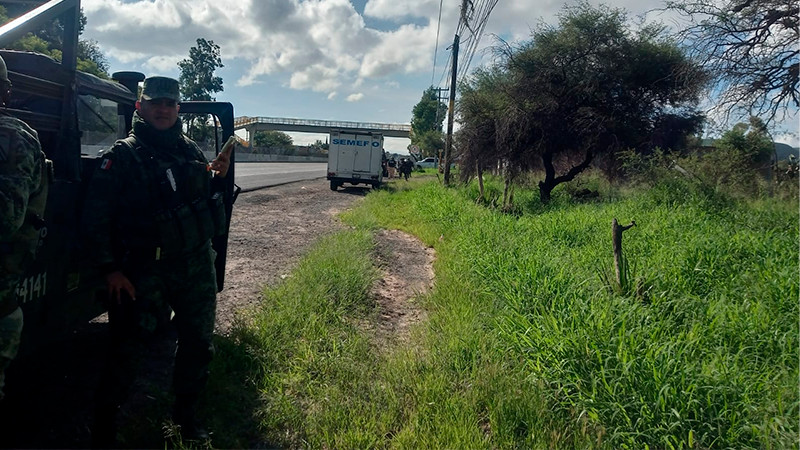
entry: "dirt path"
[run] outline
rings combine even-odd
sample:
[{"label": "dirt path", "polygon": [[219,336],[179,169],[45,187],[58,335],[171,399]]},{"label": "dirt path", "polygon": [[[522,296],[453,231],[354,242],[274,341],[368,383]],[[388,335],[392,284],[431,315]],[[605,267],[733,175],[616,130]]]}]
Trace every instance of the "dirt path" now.
[{"label": "dirt path", "polygon": [[[264,285],[273,285],[290,272],[302,256],[318,238],[344,227],[335,217],[337,213],[351,207],[369,191],[358,188],[341,189],[337,192],[331,192],[325,179],[295,183],[242,194],[235,205],[230,234],[225,289],[218,297],[216,333],[224,335],[229,332],[237,310],[248,307],[259,301],[259,294]],[[45,354],[16,362],[8,374],[9,395],[0,407],[0,448],[87,448],[91,443],[89,430],[93,393],[107,349],[107,323],[97,320]],[[397,231],[381,231],[377,236],[376,257],[384,276],[375,286],[374,293],[380,312],[379,323],[367,327],[374,330],[379,348],[388,348],[407,339],[409,327],[424,317],[412,298],[431,287],[433,252],[413,237]],[[143,370],[130,401],[123,409],[122,420],[158,423],[162,417],[148,417],[146,413],[165,409],[150,393],[155,389],[169,390],[174,345],[165,345],[153,350],[149,364]],[[122,443],[127,448],[147,447],[159,442],[151,436]]]},{"label": "dirt path", "polygon": [[232,216],[226,272],[225,289],[218,296],[216,332],[225,335],[230,329],[236,311],[257,302],[263,285],[275,285],[281,278],[289,273],[311,244],[320,237],[342,228],[335,215],[351,207],[369,191],[359,188],[341,189],[337,192],[331,191],[326,180],[317,180],[309,182],[289,184],[243,194],[238,197]]}]

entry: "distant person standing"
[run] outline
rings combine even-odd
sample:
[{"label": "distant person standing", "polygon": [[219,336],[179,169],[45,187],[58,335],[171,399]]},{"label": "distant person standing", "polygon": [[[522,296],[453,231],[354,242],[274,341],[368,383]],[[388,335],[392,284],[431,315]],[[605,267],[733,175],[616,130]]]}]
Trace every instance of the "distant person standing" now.
[{"label": "distant person standing", "polygon": [[0,57],[0,139],[0,399],[4,397],[5,370],[16,355],[19,347],[23,323],[23,314],[17,299],[16,286],[29,264],[35,257],[39,245],[49,182],[49,173],[45,156],[41,148],[36,131],[20,120],[6,113],[5,108],[10,101],[11,87],[4,60]]},{"label": "distant person standing", "polygon": [[209,366],[214,350],[212,341],[215,318],[217,285],[214,263],[216,254],[211,246],[211,237],[224,231],[226,219],[221,195],[229,165],[229,154],[221,153],[210,165],[197,145],[184,134],[178,117],[180,97],[178,80],[164,77],[152,77],[145,80],[134,114],[131,136],[116,142],[110,150],[103,152],[91,183],[85,209],[84,225],[88,247],[105,278],[109,295],[109,319],[111,335],[111,351],[106,372],[101,381],[96,400],[95,423],[91,434],[96,447],[112,447],[116,438],[116,415],[146,357],[145,340],[153,334],[167,304],[171,307],[178,336],[173,382],[176,399],[172,416],[185,440],[206,440],[210,434],[200,426],[196,416],[199,400],[207,382]]},{"label": "distant person standing", "polygon": [[413,167],[413,163],[410,159],[404,158],[402,158],[400,165],[400,172],[406,181],[408,180],[412,171]]},{"label": "distant person standing", "polygon": [[397,175],[397,162],[394,157],[395,156],[392,156],[387,163],[388,167],[388,177],[391,179],[396,177]]}]

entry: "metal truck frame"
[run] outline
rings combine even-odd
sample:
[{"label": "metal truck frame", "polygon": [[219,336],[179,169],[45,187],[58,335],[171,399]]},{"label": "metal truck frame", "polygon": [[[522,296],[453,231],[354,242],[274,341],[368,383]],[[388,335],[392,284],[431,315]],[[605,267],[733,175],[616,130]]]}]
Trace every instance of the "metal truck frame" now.
[{"label": "metal truck frame", "polygon": [[[137,72],[118,72],[113,74],[114,81],[102,79],[76,70],[80,0],[52,0],[0,27],[0,49],[57,17],[64,24],[62,61],[58,62],[45,55],[27,52],[0,50],[8,68],[9,79],[12,83],[12,101],[4,110],[27,123],[37,131],[43,150],[54,166],[54,177],[50,185],[45,218],[47,234],[37,259],[22,279],[17,290],[26,317],[20,354],[31,353],[41,346],[61,338],[105,311],[105,282],[90,262],[85,260],[80,237],[80,219],[89,181],[98,162],[96,150],[89,154],[82,152],[82,139],[92,134],[84,129],[89,122],[104,129],[110,137],[101,143],[108,149],[115,138],[125,137],[130,130],[138,86],[145,76]],[[181,102],[181,114],[211,114],[215,119],[215,145],[217,154],[223,142],[233,135],[233,105],[223,102],[190,102]],[[217,254],[216,261],[218,288],[223,289],[228,237],[227,232],[212,241]],[[238,191],[234,184],[235,160],[233,156],[227,177],[224,194],[229,228],[232,206]],[[112,115],[116,104],[116,121],[112,123],[92,108],[98,106]]]}]

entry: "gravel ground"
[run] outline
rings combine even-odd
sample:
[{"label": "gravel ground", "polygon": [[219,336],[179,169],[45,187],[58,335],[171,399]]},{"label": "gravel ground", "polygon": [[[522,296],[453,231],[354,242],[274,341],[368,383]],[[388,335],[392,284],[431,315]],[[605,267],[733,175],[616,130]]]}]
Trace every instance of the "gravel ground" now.
[{"label": "gravel ground", "polygon": [[[231,328],[236,311],[257,304],[262,287],[276,284],[289,273],[300,258],[319,237],[343,228],[335,214],[351,207],[369,191],[361,188],[347,188],[331,192],[325,179],[289,184],[241,194],[234,208],[230,233],[225,288],[218,296],[216,334],[226,335]],[[101,317],[75,333],[73,337],[40,354],[15,362],[8,374],[8,396],[0,407],[0,448],[87,448],[91,443],[89,430],[93,393],[107,348],[107,324]],[[376,262],[385,275],[375,285],[373,291],[379,312],[379,322],[363,326],[374,333],[377,345],[385,349],[407,340],[409,327],[425,317],[412,299],[432,287],[434,250],[425,247],[415,238],[399,231],[382,231],[377,234]],[[160,422],[165,417],[145,417],[153,412],[165,409],[148,391],[169,389],[174,347],[167,339],[166,344],[154,347],[148,365],[143,369],[129,403],[123,408],[121,420]],[[122,446],[130,448],[158,446],[158,436],[129,438]]]}]

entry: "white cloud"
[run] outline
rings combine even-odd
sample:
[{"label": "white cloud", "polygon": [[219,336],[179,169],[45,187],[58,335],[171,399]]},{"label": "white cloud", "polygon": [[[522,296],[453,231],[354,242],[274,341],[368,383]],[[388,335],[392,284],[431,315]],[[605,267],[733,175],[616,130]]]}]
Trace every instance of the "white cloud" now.
[{"label": "white cloud", "polygon": [[[431,64],[418,55],[431,53],[435,28],[404,25],[395,30],[379,30],[367,27],[363,19],[348,0],[323,0],[313,1],[287,0],[145,0],[124,2],[120,0],[84,0],[83,7],[88,20],[85,33],[86,37],[97,40],[106,54],[123,63],[163,71],[179,60],[175,55],[186,55],[198,37],[212,40],[221,47],[223,62],[232,58],[241,59],[249,63],[235,84],[242,86],[252,85],[274,74],[287,74],[290,88],[330,93],[343,84],[354,85],[363,77],[386,77],[414,71]],[[427,4],[438,3],[433,0],[427,0]]]},{"label": "white cloud", "polygon": [[786,132],[778,134],[774,135],[774,142],[784,143],[789,145],[793,147],[800,147],[800,135],[796,132]]},{"label": "white cloud", "polygon": [[[439,9],[440,2],[435,0],[369,0],[366,4],[364,10],[364,15],[387,20],[399,20],[409,17],[437,18]],[[451,5],[445,5],[446,8]]]},{"label": "white cloud", "polygon": [[174,69],[179,61],[185,58],[186,56],[174,55],[172,56],[155,56],[148,59],[144,64],[144,66],[152,69],[156,72],[163,73],[167,73]]},{"label": "white cloud", "polygon": [[[361,78],[388,78],[431,70],[437,25],[440,25],[438,56],[446,55],[460,12],[460,2],[445,2],[438,22],[440,2],[436,0],[367,0],[363,15],[399,24],[394,28],[370,29],[349,0],[83,0],[82,5],[88,20],[84,37],[97,40],[106,54],[125,64],[164,70],[176,55],[185,55],[198,37],[212,40],[220,46],[223,60],[237,58],[246,61],[248,66],[236,82],[239,86],[247,86],[276,74],[287,74],[292,88],[329,92],[344,84],[353,85]],[[479,50],[494,43],[489,34],[494,33],[513,40],[527,38],[530,28],[542,18],[551,22],[564,4],[562,0],[521,0],[499,3],[491,15]],[[636,13],[661,5],[661,0],[616,0],[617,4],[629,7]]]},{"label": "white cloud", "polygon": [[[186,57],[198,38],[213,40],[221,49],[226,87],[233,83],[239,86],[261,85],[322,93],[319,97],[331,100],[344,97],[343,92],[367,93],[371,103],[390,111],[410,110],[430,79],[438,25],[439,33],[434,84],[446,71],[445,65],[463,2],[444,2],[439,23],[439,0],[366,0],[363,18],[351,2],[345,0],[82,0],[82,7],[88,19],[83,38],[95,39],[111,61],[113,70],[139,70],[177,76],[177,61]],[[575,4],[576,0],[516,0],[500,2],[491,14],[470,68],[474,68],[490,59],[481,55],[482,50],[497,43],[492,34],[512,42],[529,38],[531,29],[542,21],[553,24],[565,4]],[[665,0],[611,0],[610,5],[629,9],[631,17],[662,6]],[[343,114],[343,105],[364,112],[363,104],[342,104],[327,115]],[[263,103],[248,98],[240,103],[243,108],[260,108]],[[796,131],[798,126],[795,120],[775,132]],[[589,0],[597,5],[602,0]],[[791,142],[798,143],[796,134]]]},{"label": "white cloud", "polygon": [[430,68],[431,62],[427,57],[420,57],[420,55],[432,55],[435,36],[435,30],[428,28],[422,28],[412,25],[404,25],[394,31],[382,34],[380,43],[375,46],[365,55],[358,76],[369,78],[384,77],[394,73],[408,73],[420,71]]},{"label": "white cloud", "polygon": [[349,102],[357,102],[363,99],[365,94],[361,93],[355,93],[350,95],[345,99]]},{"label": "white cloud", "polygon": [[294,72],[291,77],[289,86],[293,89],[303,90],[308,89],[318,92],[331,92],[338,88],[341,84],[338,79],[336,71],[320,64],[317,64],[298,71]]}]

